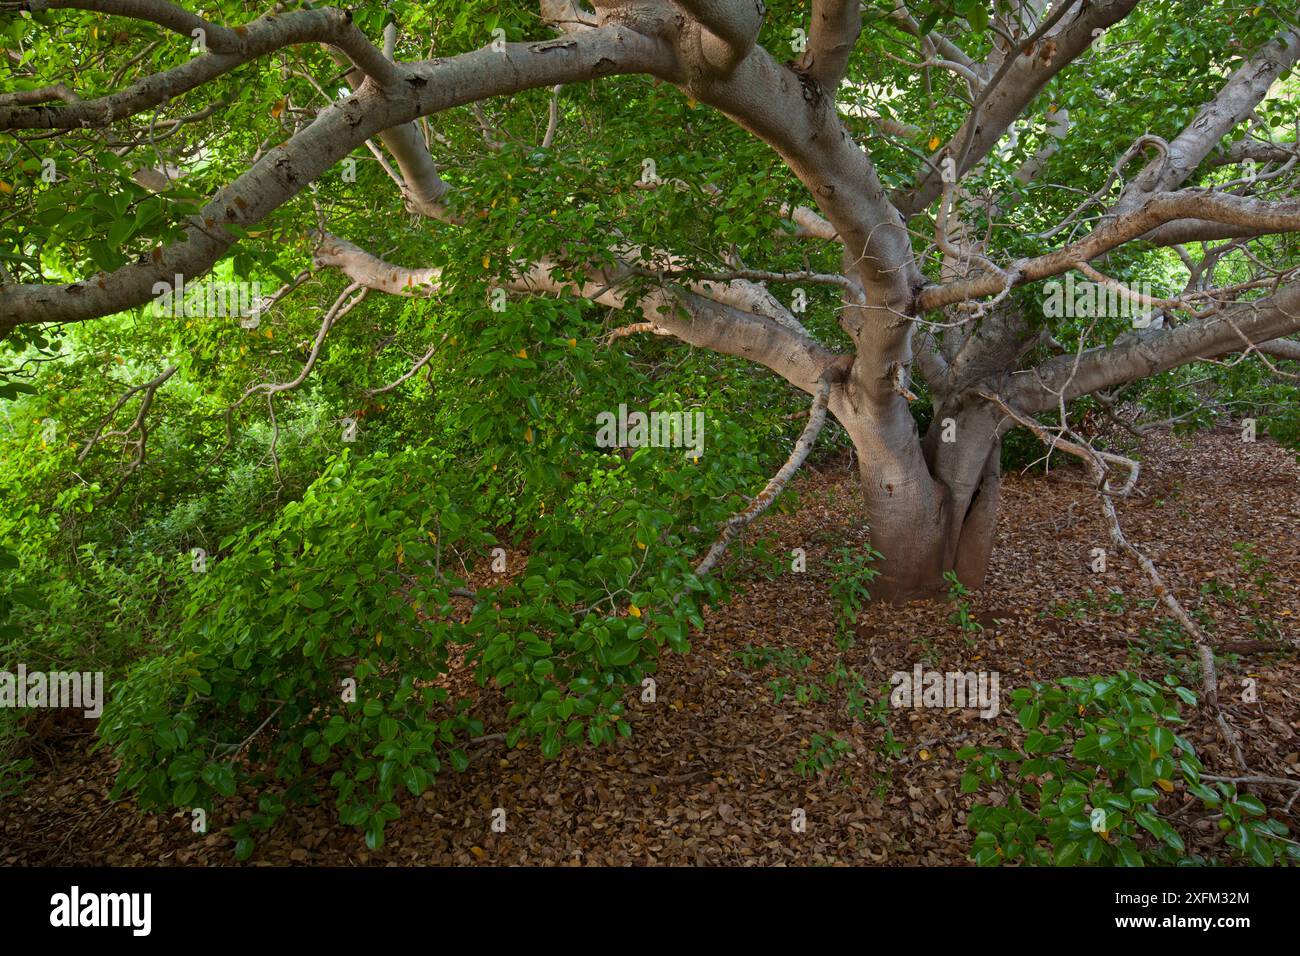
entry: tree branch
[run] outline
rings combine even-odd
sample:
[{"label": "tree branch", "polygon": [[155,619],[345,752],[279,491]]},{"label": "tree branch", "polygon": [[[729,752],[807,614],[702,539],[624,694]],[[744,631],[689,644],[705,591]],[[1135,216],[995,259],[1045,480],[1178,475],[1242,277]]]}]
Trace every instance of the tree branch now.
[{"label": "tree branch", "polygon": [[405,92],[400,97],[368,85],[351,98],[328,106],[311,125],[274,149],[222,191],[193,219],[180,242],[155,250],[153,255],[87,280],[65,284],[19,284],[0,287],[0,337],[18,324],[83,321],[148,303],[155,283],[170,283],[178,273],[188,280],[203,275],[236,241],[224,225],[250,226],[269,215],[364,141],[383,130],[478,99],[565,82],[576,82],[617,73],[666,72],[672,69],[672,53],[661,43],[617,25],[582,32],[571,39],[546,43],[507,44],[504,53],[485,48],[448,59],[417,63],[406,68]]},{"label": "tree branch", "polygon": [[1063,355],[1033,369],[1012,375],[1013,387],[1006,395],[1016,406],[1034,413],[1057,404],[1059,395],[1066,401],[1103,389],[1107,390],[1200,359],[1208,359],[1243,349],[1242,335],[1252,342],[1265,342],[1300,331],[1300,281],[1293,281],[1268,298],[1235,304],[1205,319],[1119,338],[1112,346],[1086,350],[1077,358]]},{"label": "tree branch", "polygon": [[[71,129],[106,125],[151,108],[205,84],[246,63],[287,46],[313,42],[328,43],[344,51],[361,69],[381,84],[391,85],[399,79],[395,67],[387,62],[354,25],[348,12],[331,9],[293,11],[279,16],[269,15],[240,28],[239,41],[230,52],[207,52],[179,66],[142,78],[121,92],[59,105],[0,106],[0,130],[25,129]],[[151,0],[103,0],[106,7],[154,6]]]},{"label": "tree branch", "polygon": [[814,0],[807,48],[801,60],[803,70],[832,95],[843,77],[861,29],[861,0]]},{"label": "tree branch", "polygon": [[[1058,250],[1032,259],[1014,262],[1005,270],[1016,275],[1016,286],[1064,273],[1079,263],[1086,263],[1129,241],[1146,238],[1160,225],[1177,220],[1192,218],[1274,232],[1300,231],[1300,201],[1275,203],[1208,190],[1186,189],[1178,191],[1151,195],[1138,207],[1104,224],[1085,237]],[[999,275],[986,274],[970,279],[925,287],[917,297],[917,311],[928,311],[970,300],[1003,292],[1007,286]]]},{"label": "tree branch", "polygon": [[732,542],[748,525],[767,509],[786,486],[808,456],[825,423],[828,403],[832,386],[831,376],[827,374],[819,379],[807,423],[787,460],[749,505],[726,522],[720,536],[703,559],[695,567],[695,574],[702,575],[713,570]]},{"label": "tree branch", "polygon": [[753,49],[763,20],[763,6],[750,0],[678,0],[678,5],[687,11],[702,28],[698,40],[699,53],[705,64],[723,75],[729,74]]},{"label": "tree branch", "polygon": [[[1057,6],[1025,45],[1008,53],[993,78],[985,85],[965,122],[941,152],[953,157],[958,180],[982,160],[1051,79],[1086,50],[1094,40],[1093,31],[1108,28],[1126,17],[1137,4],[1137,0],[1099,0],[1081,5],[1066,22],[1057,26],[1057,21],[1073,8],[1077,0],[1057,0]],[[895,197],[895,204],[905,217],[910,218],[928,207],[942,193],[942,177],[928,164],[913,190]]]}]

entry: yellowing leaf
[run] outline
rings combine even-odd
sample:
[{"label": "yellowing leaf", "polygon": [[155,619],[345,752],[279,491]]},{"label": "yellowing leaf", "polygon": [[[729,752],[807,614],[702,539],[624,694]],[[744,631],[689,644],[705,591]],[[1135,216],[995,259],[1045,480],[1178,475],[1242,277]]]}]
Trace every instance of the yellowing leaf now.
[{"label": "yellowing leaf", "polygon": [[533,440],[533,433],[531,427],[527,427],[524,435],[525,441],[531,443]]},{"label": "yellowing leaf", "polygon": [[1158,778],[1155,782],[1160,788],[1166,792],[1172,792],[1174,789],[1174,785],[1170,780],[1163,778]]},{"label": "yellowing leaf", "polygon": [[287,98],[282,98],[274,104],[271,109],[271,114],[272,118],[279,118],[282,114],[287,104]]},{"label": "yellowing leaf", "polygon": [[[577,342],[576,338],[570,338],[567,343],[571,348],[576,346]],[[1284,613],[1289,613],[1289,611],[1285,611]]]},{"label": "yellowing leaf", "polygon": [[637,618],[641,617],[641,610],[635,605],[629,605],[628,610],[629,615]]},{"label": "yellowing leaf", "polygon": [[517,354],[518,358],[525,359],[529,358],[527,352],[525,348],[521,348]]},{"label": "yellowing leaf", "polygon": [[931,150],[937,149],[941,142],[941,138],[937,136],[933,136],[930,140],[927,147]]},{"label": "yellowing leaf", "polygon": [[481,847],[475,846],[471,846],[471,853],[478,859],[482,860],[485,856],[485,851]]},{"label": "yellowing leaf", "polygon": [[490,266],[490,256],[485,255],[483,258],[482,263],[484,269],[488,269]]},{"label": "yellowing leaf", "polygon": [[12,193],[13,189],[12,185],[0,179],[0,191],[7,194]]},{"label": "yellowing leaf", "polygon": [[918,753],[922,761],[926,761],[930,759],[931,755],[929,751],[925,749],[923,749]]}]

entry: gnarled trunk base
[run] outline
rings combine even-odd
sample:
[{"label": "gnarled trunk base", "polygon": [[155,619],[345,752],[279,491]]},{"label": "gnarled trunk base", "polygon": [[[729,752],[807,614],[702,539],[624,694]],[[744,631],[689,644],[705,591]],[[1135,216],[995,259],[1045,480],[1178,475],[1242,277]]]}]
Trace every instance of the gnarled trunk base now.
[{"label": "gnarled trunk base", "polygon": [[[1000,489],[1000,442],[994,429],[967,429],[964,445],[932,443],[927,455],[916,440],[915,426],[906,440],[889,443],[874,422],[861,421],[848,428],[859,454],[860,472],[872,547],[885,556],[871,590],[874,599],[897,604],[916,599],[943,599],[950,588],[944,574],[955,571],[959,581],[968,588],[980,588],[986,576],[995,535]],[[982,448],[970,444],[983,435]]]}]

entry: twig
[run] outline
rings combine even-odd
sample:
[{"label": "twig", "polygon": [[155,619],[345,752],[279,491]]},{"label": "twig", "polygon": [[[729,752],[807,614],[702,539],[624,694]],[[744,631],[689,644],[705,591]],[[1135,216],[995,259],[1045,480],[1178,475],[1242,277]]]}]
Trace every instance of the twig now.
[{"label": "twig", "polygon": [[698,563],[695,569],[696,575],[703,575],[714,568],[732,542],[746,526],[767,509],[788,483],[810,452],[825,422],[832,382],[829,374],[824,374],[818,384],[818,389],[811,407],[808,421],[789,458],[777,473],[747,507],[727,521],[722,533],[703,560]]}]

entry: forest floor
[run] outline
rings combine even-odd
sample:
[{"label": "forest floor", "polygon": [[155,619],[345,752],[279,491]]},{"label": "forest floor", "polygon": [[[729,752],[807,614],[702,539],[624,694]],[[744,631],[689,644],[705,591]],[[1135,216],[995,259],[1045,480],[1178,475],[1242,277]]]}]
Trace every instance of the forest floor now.
[{"label": "forest floor", "polygon": [[[1157,681],[1172,672],[1200,693],[1186,639],[1162,625],[1148,581],[1132,560],[1113,551],[1086,475],[1074,466],[1005,477],[998,539],[987,585],[968,600],[983,629],[969,636],[950,620],[953,606],[937,603],[871,607],[859,615],[853,646],[838,648],[829,566],[838,547],[865,541],[855,481],[842,461],[800,477],[798,510],[761,519],[756,534],[779,540],[778,555],[805,548],[807,572],[770,574],[765,563],[742,556],[730,604],[712,609],[688,656],[666,655],[656,676],[655,702],[642,702],[640,687],[627,694],[634,736],[597,749],[581,746],[545,762],[532,742],[508,751],[500,739],[481,742],[464,774],[447,770],[420,800],[402,793],[402,817],[388,827],[383,851],[367,851],[359,831],[340,825],[330,804],[291,812],[258,845],[250,864],[378,865],[621,864],[954,865],[968,863],[972,836],[964,821],[975,796],[959,793],[959,747],[1023,739],[1008,695],[1033,681],[1135,669]],[[1253,773],[1300,779],[1300,468],[1294,455],[1267,442],[1243,444],[1235,433],[1147,437],[1140,496],[1119,503],[1125,532],[1157,565],[1185,604],[1211,615],[1210,640],[1221,648],[1247,641],[1249,650],[1220,657],[1219,676],[1227,712],[1242,738]],[[37,778],[0,810],[0,864],[223,865],[233,862],[231,839],[219,828],[252,811],[255,797],[221,806],[215,833],[193,835],[188,816],[140,816],[131,804],[108,802],[115,764],[88,733],[55,728],[37,741]],[[989,721],[973,710],[899,709],[886,713],[896,748],[886,746],[885,727],[875,719],[855,720],[846,713],[843,686],[827,689],[837,662],[879,689],[895,671],[925,669],[999,672],[1002,711]],[[1181,788],[1162,799],[1165,812],[1190,804],[1179,825],[1190,852],[1221,856],[1221,833]],[[793,650],[789,678],[825,697],[798,703],[794,691],[775,701],[773,664],[737,656],[746,647]],[[1192,710],[1189,736],[1208,769],[1232,774],[1232,761],[1211,720]],[[795,767],[816,735],[841,737],[850,748],[830,769],[805,779]],[[1294,832],[1300,825],[1300,807],[1281,809],[1295,791],[1265,787],[1257,791]],[[487,728],[504,727],[504,704],[480,690]],[[1262,564],[1252,570],[1233,543],[1250,542]],[[1104,574],[1091,570],[1092,548],[1110,548]],[[1241,702],[1245,678],[1257,680],[1258,702]],[[505,833],[491,832],[494,807],[505,809]],[[1251,597],[1215,597],[1216,581]],[[807,823],[802,833],[791,827],[798,809]]]}]

